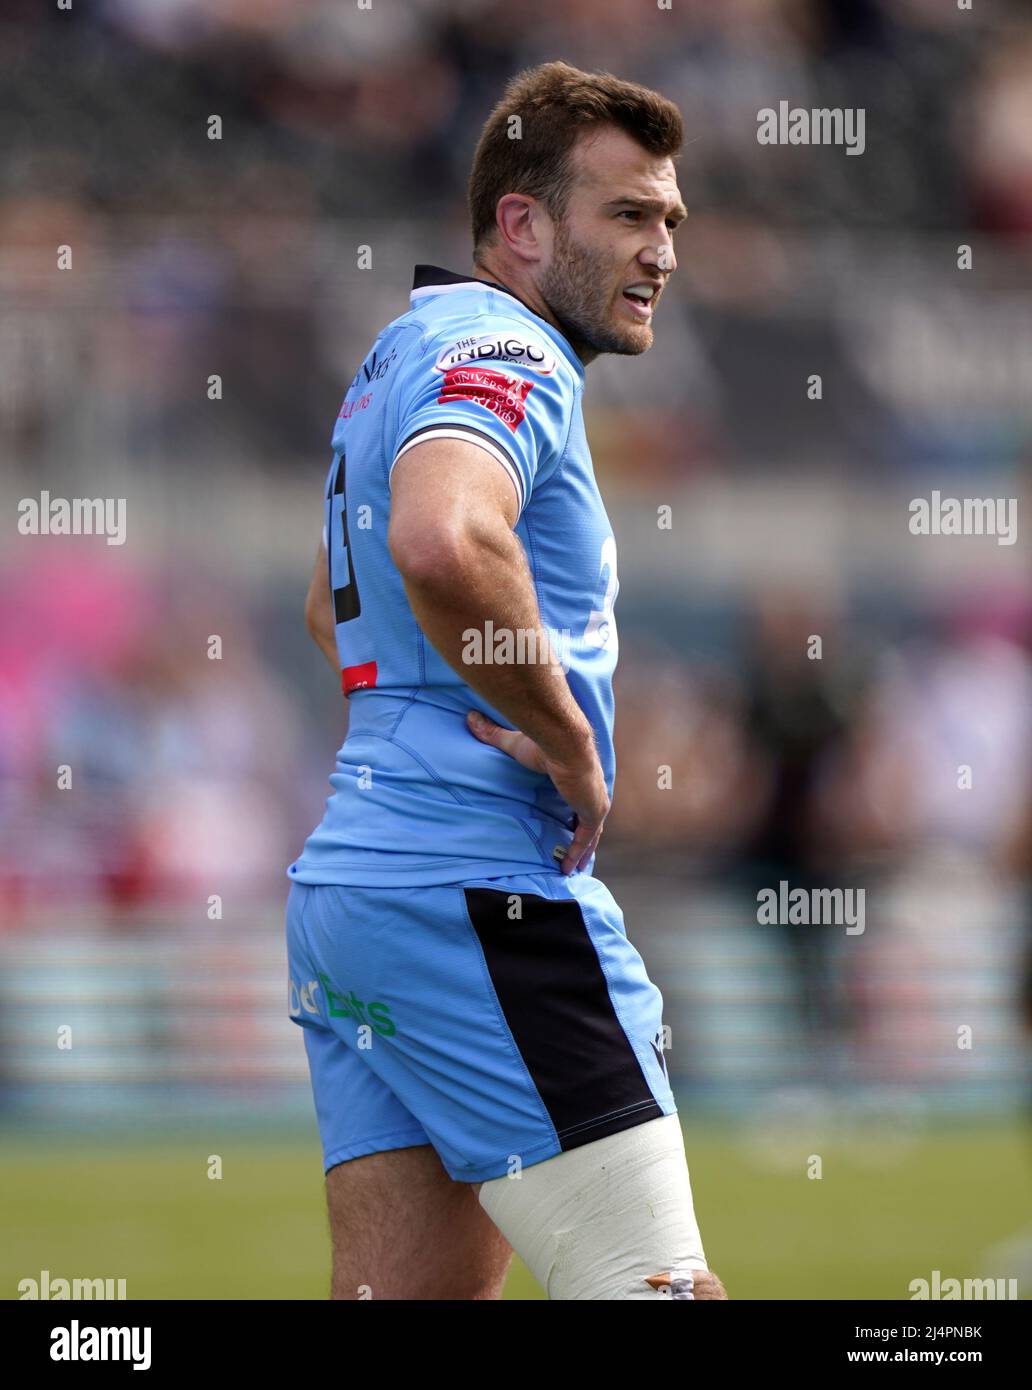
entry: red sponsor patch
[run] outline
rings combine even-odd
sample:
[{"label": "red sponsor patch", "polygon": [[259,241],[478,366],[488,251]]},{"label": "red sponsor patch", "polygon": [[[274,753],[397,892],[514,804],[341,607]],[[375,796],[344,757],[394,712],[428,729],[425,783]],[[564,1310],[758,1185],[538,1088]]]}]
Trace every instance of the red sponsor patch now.
[{"label": "red sponsor patch", "polygon": [[525,400],[534,383],[510,374],[480,366],[462,366],[449,369],[444,377],[438,403],[445,404],[462,399],[475,401],[490,410],[514,432],[525,416]]},{"label": "red sponsor patch", "polygon": [[342,691],[347,697],[354,689],[375,687],[377,680],[377,664],[374,660],[342,669]]}]

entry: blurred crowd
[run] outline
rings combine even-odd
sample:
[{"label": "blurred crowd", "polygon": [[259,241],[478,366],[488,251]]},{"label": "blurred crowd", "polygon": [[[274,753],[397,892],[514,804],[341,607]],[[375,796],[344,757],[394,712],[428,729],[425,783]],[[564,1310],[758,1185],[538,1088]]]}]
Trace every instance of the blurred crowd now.
[{"label": "blurred crowd", "polygon": [[140,908],[151,902],[193,906],[203,921],[210,895],[250,904],[280,890],[286,852],[316,808],[304,785],[302,715],[297,696],[259,651],[259,609],[219,578],[176,570],[147,574],[91,551],[89,538],[42,545],[31,561],[6,570],[0,586],[0,921],[13,929],[38,912],[55,922],[101,911],[116,929],[141,930]]},{"label": "blurred crowd", "polygon": [[884,1077],[934,1072],[958,1081],[949,1041],[958,1020],[974,1018],[1000,1061],[1007,1055],[1006,1035],[991,1000],[1032,1037],[1032,589],[984,587],[915,617],[905,635],[896,635],[889,615],[864,621],[794,587],[766,592],[733,620],[742,637],[729,659],[698,661],[623,644],[617,678],[617,792],[603,839],[602,872],[661,872],[684,882],[686,925],[698,929],[706,920],[692,905],[699,881],[718,885],[738,902],[737,921],[755,924],[761,891],[864,891],[866,949],[846,952],[841,927],[779,923],[773,928],[811,1078],[834,1080],[846,1055]]},{"label": "blurred crowd", "polygon": [[[8,0],[0,17],[0,114],[7,139],[0,165],[0,495],[17,498],[47,488],[82,496],[147,481],[153,512],[204,513],[208,479],[241,478],[254,508],[272,510],[272,486],[317,494],[338,402],[374,335],[406,306],[413,263],[470,267],[464,186],[478,130],[512,72],[556,57],[651,84],[681,105],[688,133],[678,181],[691,215],[678,237],[679,270],[650,355],[592,366],[586,412],[596,468],[620,532],[620,503],[716,477],[729,488],[792,463],[843,489],[883,490],[919,474],[1004,477],[1007,496],[1021,491],[1032,424],[1032,13],[1018,0],[964,10],[935,0],[647,0],[370,0],[101,0],[71,8]],[[722,882],[754,913],[757,884],[943,883],[959,865],[992,889],[1016,888],[1032,944],[1032,665],[1028,587],[990,567],[969,591],[868,595],[848,590],[838,606],[812,589],[721,590],[721,643],[688,624],[666,643],[623,623],[617,685],[617,795],[599,855],[599,871],[646,868]],[[212,554],[206,572],[167,542],[149,555],[65,540],[0,557],[0,931],[92,911],[115,931],[141,931],[153,905],[203,916],[212,894],[242,913],[285,892],[283,871],[318,818],[346,715],[322,657],[300,645],[304,554],[296,556],[298,599]],[[866,154],[758,145],[756,111],[785,99],[798,106],[864,106]],[[837,1027],[828,934],[787,933],[783,944],[806,1025],[819,1040]],[[977,247],[970,278],[958,279],[955,248],[964,239]],[[829,387],[817,410],[799,384],[818,369]],[[225,540],[235,560],[251,543],[240,527]],[[372,247],[372,271],[357,268],[358,246]],[[60,246],[72,251],[71,271],[55,270]]]},{"label": "blurred crowd", "polygon": [[[841,1082],[908,1085],[957,1108],[1014,1104],[1021,1026],[1032,1032],[1032,612],[1028,593],[1001,589],[915,618],[907,634],[790,588],[768,591],[726,618],[734,639],[722,650],[664,646],[633,631],[622,644],[616,683],[617,788],[596,868],[626,907],[628,927],[658,971],[678,1045],[670,1064],[680,1084],[723,1094],[771,1077],[835,1086]],[[40,548],[37,562],[0,574],[0,942],[8,975],[3,1004],[35,1010],[31,952],[68,940],[92,966],[64,972],[60,1008],[104,1037],[105,997],[150,976],[137,950],[192,942],[178,975],[154,964],[151,1033],[103,1061],[116,1079],[147,1065],[188,1078],[279,1076],[293,1039],[267,1036],[276,962],[266,958],[288,888],[284,870],[319,817],[347,706],[296,612],[263,591],[171,565],[147,573],[84,542]],[[868,896],[863,946],[834,926],[758,925],[757,892],[785,881],[792,889],[863,889]],[[225,1017],[204,961],[238,975],[238,1010]],[[978,1047],[970,1062],[952,1041],[958,1022],[975,1029]],[[32,1074],[31,1048],[20,1042],[15,1072]],[[105,942],[131,952],[123,968],[103,953]],[[233,1048],[216,1030],[235,1028]],[[721,988],[738,1002],[720,1007]]]},{"label": "blurred crowd", "polygon": [[[1032,801],[1032,596],[1018,589],[982,590],[942,612],[929,612],[900,640],[796,589],[767,591],[727,619],[735,637],[722,653],[663,646],[633,631],[622,645],[616,680],[618,789],[603,841],[602,866],[659,863],[686,877],[745,873],[764,881],[839,882],[892,869],[938,846],[1004,874],[1028,874]],[[133,908],[152,900],[187,904],[220,890],[256,900],[283,889],[279,876],[318,817],[334,750],[344,735],[347,711],[314,644],[298,658],[302,613],[274,607],[260,588],[237,589],[224,578],[169,566],[149,573],[83,539],[46,542],[1,576],[0,599],[0,897],[8,926],[26,909],[75,902]]]},{"label": "blurred crowd", "polygon": [[[350,0],[108,0],[70,10],[10,0],[0,17],[5,155],[0,164],[0,282],[8,307],[0,334],[0,440],[18,468],[60,470],[85,452],[159,472],[171,455],[186,474],[241,451],[267,471],[288,471],[297,457],[322,451],[341,395],[373,334],[405,306],[413,262],[469,265],[464,183],[477,133],[508,77],[522,66],[561,56],[652,84],[681,105],[688,134],[678,177],[691,217],[679,235],[680,269],[661,324],[665,352],[624,372],[600,362],[595,395],[611,408],[599,446],[616,468],[629,430],[646,441],[651,477],[751,466],[759,448],[791,455],[838,445],[845,467],[861,469],[881,453],[905,463],[918,446],[891,390],[863,360],[855,314],[873,303],[880,276],[887,305],[901,314],[931,265],[960,292],[953,257],[900,238],[992,238],[997,251],[975,261],[976,277],[1015,261],[1022,274],[1032,222],[1032,15],[1016,0],[963,12],[931,0],[680,0],[668,9],[640,1],[376,0],[365,9]],[[800,106],[864,106],[866,153],[757,144],[757,110],[784,99]],[[839,384],[819,415],[787,402],[816,358]],[[878,338],[866,351],[906,363],[915,352]],[[72,248],[72,272],[54,271],[58,245]],[[205,392],[212,372],[224,382],[217,411]],[[372,269],[357,268],[360,245],[372,248]],[[754,405],[747,417],[733,405],[746,392]]]},{"label": "blurred crowd", "polygon": [[[433,218],[461,218],[470,149],[480,124],[514,70],[562,56],[584,68],[610,69],[655,87],[680,104],[690,143],[684,169],[688,207],[736,213],[757,227],[818,221],[951,227],[964,220],[976,228],[1024,235],[1032,224],[1032,168],[1027,143],[1032,37],[1026,7],[1015,0],[962,12],[933,0],[681,0],[667,8],[634,0],[524,0],[405,0],[364,4],[322,0],[101,0],[79,12],[8,0],[0,26],[5,62],[4,108],[10,119],[6,190],[69,198],[100,218],[117,220],[128,212],[349,216],[360,198],[363,217],[390,216],[416,202]],[[757,110],[784,98],[799,106],[864,106],[872,160],[799,161],[787,146],[772,161],[755,139]],[[214,150],[204,135],[209,114],[221,116],[225,132]]]}]

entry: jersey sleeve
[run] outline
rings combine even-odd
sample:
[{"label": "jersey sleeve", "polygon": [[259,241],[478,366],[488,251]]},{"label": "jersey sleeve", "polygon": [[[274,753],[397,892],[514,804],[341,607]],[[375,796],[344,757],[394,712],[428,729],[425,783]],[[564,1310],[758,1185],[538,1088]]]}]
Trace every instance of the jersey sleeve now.
[{"label": "jersey sleeve", "polygon": [[518,516],[522,514],[537,479],[543,481],[557,464],[566,444],[577,388],[572,371],[543,335],[535,334],[532,327],[501,324],[493,330],[456,338],[454,331],[436,334],[422,344],[398,377],[397,427],[392,449],[389,479],[397,460],[418,443],[441,438],[465,439],[479,446],[507,472],[517,495]]}]

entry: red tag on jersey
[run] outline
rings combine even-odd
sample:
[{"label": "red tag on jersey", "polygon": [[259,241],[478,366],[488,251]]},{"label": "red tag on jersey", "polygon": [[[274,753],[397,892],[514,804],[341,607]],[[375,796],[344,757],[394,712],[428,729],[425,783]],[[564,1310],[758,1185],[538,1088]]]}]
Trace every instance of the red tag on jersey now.
[{"label": "red tag on jersey", "polygon": [[438,402],[443,405],[459,399],[477,401],[498,416],[514,433],[524,418],[526,398],[533,386],[531,382],[510,374],[480,366],[463,366],[449,369],[444,376]]},{"label": "red tag on jersey", "polygon": [[342,690],[347,697],[353,689],[374,687],[377,682],[377,665],[375,661],[368,662],[342,669]]}]

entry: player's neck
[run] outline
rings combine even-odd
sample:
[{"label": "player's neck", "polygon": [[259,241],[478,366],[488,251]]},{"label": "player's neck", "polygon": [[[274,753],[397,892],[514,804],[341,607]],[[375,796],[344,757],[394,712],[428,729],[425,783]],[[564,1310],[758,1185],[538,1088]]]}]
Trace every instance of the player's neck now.
[{"label": "player's neck", "polygon": [[534,313],[552,326],[564,336],[584,365],[588,365],[598,354],[585,344],[574,339],[556,318],[532,281],[526,280],[501,266],[496,266],[488,255],[483,261],[473,264],[471,274],[474,278],[491,281],[503,287],[517,298]]}]

